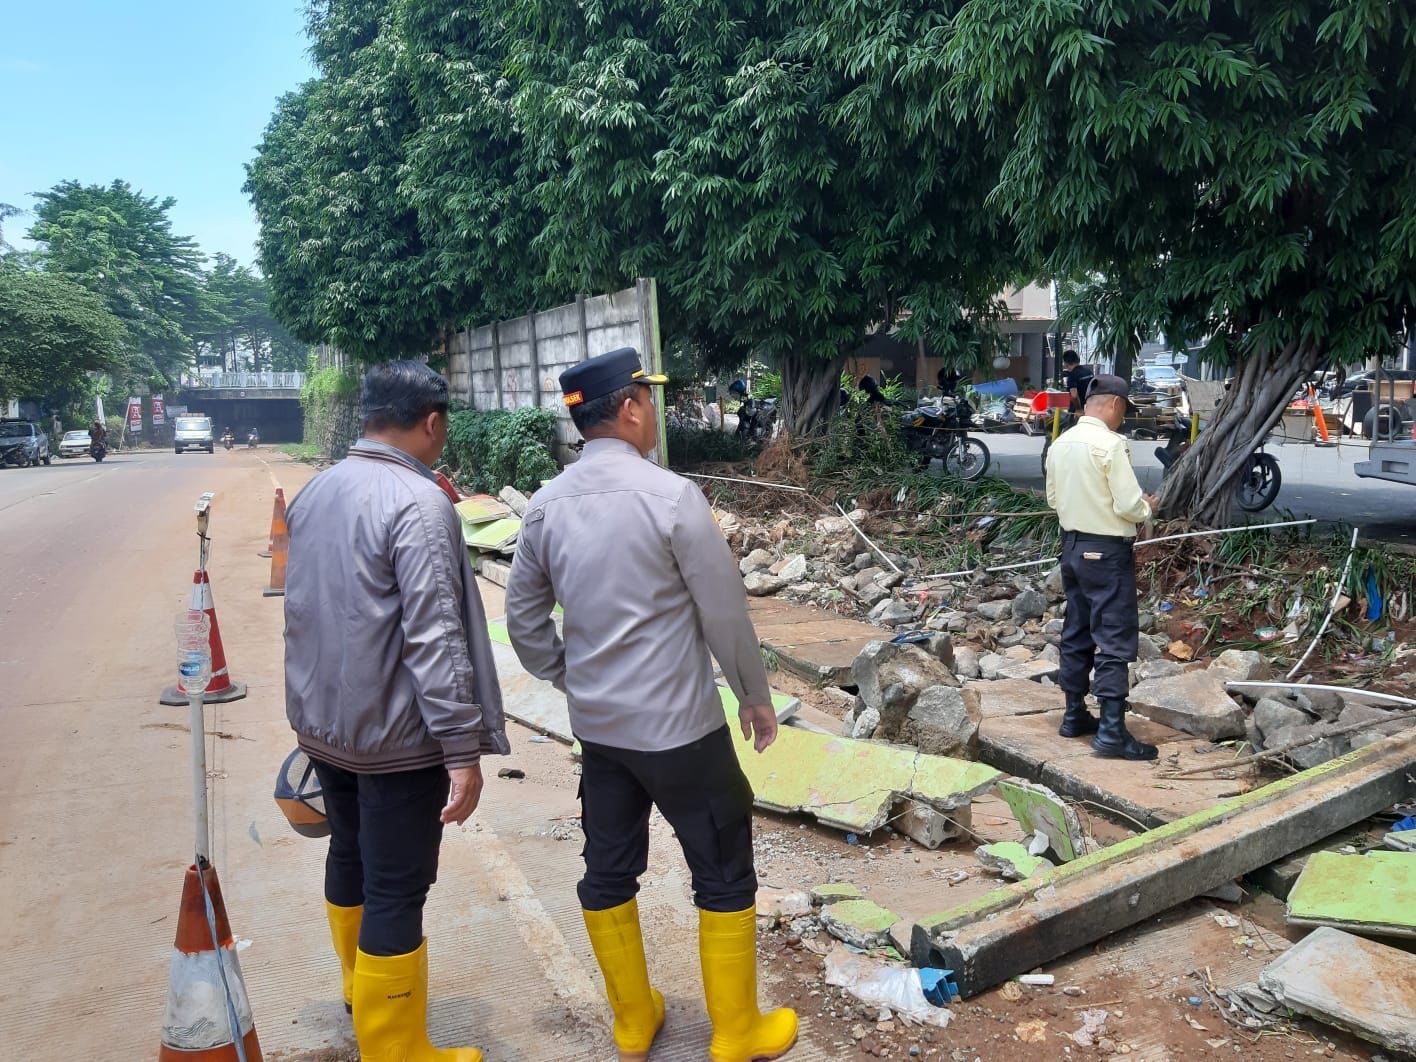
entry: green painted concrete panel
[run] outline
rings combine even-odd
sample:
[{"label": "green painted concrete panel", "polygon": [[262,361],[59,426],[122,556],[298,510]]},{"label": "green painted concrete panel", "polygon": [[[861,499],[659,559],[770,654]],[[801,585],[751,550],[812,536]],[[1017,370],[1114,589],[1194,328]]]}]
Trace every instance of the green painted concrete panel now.
[{"label": "green painted concrete panel", "polygon": [[1416,853],[1377,851],[1364,855],[1350,855],[1321,851],[1311,856],[1288,897],[1287,912],[1289,921],[1298,924],[1328,924],[1416,937]]},{"label": "green painted concrete panel", "polygon": [[478,527],[470,529],[464,524],[463,530],[465,542],[470,548],[487,551],[499,551],[515,540],[519,532],[521,522],[519,518],[506,518]]}]

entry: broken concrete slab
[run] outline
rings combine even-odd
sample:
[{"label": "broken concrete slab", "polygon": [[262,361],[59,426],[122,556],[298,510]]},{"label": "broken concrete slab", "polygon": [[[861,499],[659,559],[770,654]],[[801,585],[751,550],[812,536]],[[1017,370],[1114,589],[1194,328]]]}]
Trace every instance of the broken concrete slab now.
[{"label": "broken concrete slab", "polygon": [[1262,735],[1271,735],[1284,728],[1308,725],[1313,719],[1291,702],[1274,698],[1262,698],[1255,705],[1252,715],[1253,721]]},{"label": "broken concrete slab", "polygon": [[1061,709],[1065,706],[1065,697],[1060,690],[1043,687],[1039,683],[1024,679],[1000,679],[993,681],[973,681],[965,683],[964,688],[978,698],[981,717],[985,720],[1027,715],[1034,715]]},{"label": "broken concrete slab", "polygon": [[529,506],[529,499],[521,492],[510,484],[502,488],[497,497],[508,506],[515,515],[524,516]]},{"label": "broken concrete slab", "polygon": [[830,934],[848,945],[864,950],[891,946],[890,928],[901,920],[899,915],[868,900],[862,899],[843,900],[823,908],[819,916],[823,926]]},{"label": "broken concrete slab", "polygon": [[1131,691],[1130,702],[1135,712],[1177,730],[1214,741],[1244,736],[1244,711],[1226,690],[1225,682],[1230,680],[1228,671],[1221,669],[1215,672],[1201,670],[1141,683]]},{"label": "broken concrete slab", "polygon": [[[1321,738],[1321,739],[1291,750],[1285,754],[1288,759],[1302,769],[1307,769],[1329,761],[1343,754],[1351,748],[1350,736],[1343,734]],[[1280,729],[1264,735],[1265,748],[1273,749],[1317,735],[1321,735],[1334,728],[1333,724],[1311,722]]]},{"label": "broken concrete slab", "polygon": [[754,572],[765,571],[777,560],[771,551],[759,548],[753,550],[739,562],[740,575],[746,576]]},{"label": "broken concrete slab", "polygon": [[508,585],[511,571],[511,564],[503,559],[488,556],[484,556],[475,564],[475,570],[479,576],[500,587],[504,588]]},{"label": "broken concrete slab", "polygon": [[815,733],[795,728],[780,728],[776,742],[761,754],[755,753],[750,742],[733,733],[739,761],[752,786],[757,806],[780,812],[809,814],[825,825],[850,832],[869,833],[886,825],[898,800],[913,799],[944,812],[966,806],[972,798],[994,787],[1001,774],[985,764],[922,753],[918,750]]},{"label": "broken concrete slab", "polygon": [[902,801],[891,824],[895,830],[929,850],[935,850],[946,841],[956,839],[964,835],[971,824],[971,815],[969,806],[963,806],[946,813],[914,800],[909,799]]},{"label": "broken concrete slab", "polygon": [[1056,858],[1056,862],[1068,862],[1084,854],[1086,850],[1085,839],[1077,813],[1046,786],[1015,780],[1000,780],[999,794],[1010,808],[1026,836],[1041,833],[1048,838],[1049,850]]},{"label": "broken concrete slab", "polygon": [[508,517],[472,528],[463,522],[463,534],[465,543],[469,548],[482,552],[509,554],[513,552],[520,532],[521,520],[515,517]]},{"label": "broken concrete slab", "polygon": [[779,918],[793,918],[812,914],[813,910],[811,894],[804,890],[778,889],[764,886],[758,888],[756,896],[756,913],[758,917]]},{"label": "broken concrete slab", "polygon": [[1325,851],[1314,853],[1308,861],[1287,899],[1287,922],[1294,925],[1330,926],[1364,934],[1416,939],[1416,854],[1375,849],[1365,855],[1348,855]]},{"label": "broken concrete slab", "polygon": [[997,670],[998,680],[1019,679],[1040,682],[1043,678],[1055,680],[1058,676],[1060,667],[1058,662],[1040,656],[1035,659],[1024,661],[1013,661]]},{"label": "broken concrete slab", "polygon": [[744,588],[747,594],[753,596],[763,596],[775,594],[787,586],[786,580],[770,574],[766,571],[755,570],[749,572],[744,578]]},{"label": "broken concrete slab", "polygon": [[512,509],[506,504],[498,499],[486,494],[478,494],[463,499],[454,505],[464,529],[464,538],[469,531],[473,532],[479,527],[513,515]]},{"label": "broken concrete slab", "polygon": [[817,906],[826,906],[846,900],[863,898],[863,893],[856,885],[845,882],[835,882],[815,886],[809,891],[813,903]]},{"label": "broken concrete slab", "polygon": [[1014,881],[1022,880],[1044,871],[1054,869],[1054,864],[1041,856],[1033,856],[1021,843],[1009,841],[979,846],[975,851],[980,863],[985,869],[1002,875],[1005,879]]},{"label": "broken concrete slab", "polygon": [[1386,1049],[1406,1055],[1416,1054],[1416,955],[1327,927],[1318,929],[1268,966],[1260,976],[1259,985],[1291,1009],[1348,1032]]},{"label": "broken concrete slab", "polygon": [[762,646],[776,657],[781,666],[809,680],[841,686],[852,685],[851,666],[866,644],[881,637],[879,629],[859,621],[846,619],[809,605],[797,604],[770,597],[749,598],[749,611]]},{"label": "broken concrete slab", "polygon": [[1053,870],[918,920],[911,950],[914,964],[952,969],[965,996],[969,996],[1154,915],[1409,797],[1416,789],[1409,766],[1416,753],[1416,733],[1405,733],[1143,834],[1122,841]]}]

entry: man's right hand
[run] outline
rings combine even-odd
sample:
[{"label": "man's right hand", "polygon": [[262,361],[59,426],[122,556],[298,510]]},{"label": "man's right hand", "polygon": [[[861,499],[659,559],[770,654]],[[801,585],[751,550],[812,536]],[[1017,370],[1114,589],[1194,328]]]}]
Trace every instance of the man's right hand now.
[{"label": "man's right hand", "polygon": [[739,718],[744,739],[754,738],[754,747],[756,752],[761,753],[774,742],[777,735],[778,725],[774,708],[769,704],[764,705],[744,705],[740,707]]},{"label": "man's right hand", "polygon": [[1143,495],[1143,499],[1149,506],[1153,514],[1157,512],[1159,507],[1158,495],[1150,494]]},{"label": "man's right hand", "polygon": [[483,785],[483,778],[479,764],[471,767],[449,768],[448,773],[451,783],[448,801],[439,818],[443,824],[455,823],[461,825],[470,817],[478,805]]}]

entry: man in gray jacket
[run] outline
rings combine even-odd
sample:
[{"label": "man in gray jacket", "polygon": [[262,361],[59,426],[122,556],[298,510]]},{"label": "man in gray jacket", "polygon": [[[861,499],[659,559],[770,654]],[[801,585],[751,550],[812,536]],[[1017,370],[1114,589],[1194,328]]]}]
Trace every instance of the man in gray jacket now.
[{"label": "man in gray jacket", "polygon": [[[666,379],[645,373],[633,348],[623,348],[582,362],[559,377],[566,405],[586,444],[582,458],[534,495],[523,522],[506,596],[508,633],[526,670],[566,692],[573,732],[582,746],[581,792],[585,871],[577,892],[614,1015],[614,1035],[621,1062],[645,1060],[664,1019],[663,997],[649,982],[637,908],[638,877],[647,869],[650,805],[657,806],[675,833],[690,869],[699,918],[701,966],[713,1034],[707,1055],[715,1062],[776,1058],[796,1042],[797,1017],[789,1008],[761,1014],[757,999],[752,799],[714,679],[713,658],[738,699],[740,733],[760,754],[776,737],[777,725],[758,641],[748,616],[741,574],[698,486],[644,459],[658,437],[653,390]],[[563,640],[551,618],[555,603],[563,605]]]},{"label": "man in gray jacket", "polygon": [[478,1062],[476,1048],[436,1049],[426,1037],[427,943],[422,933],[422,910],[436,874],[443,824],[465,822],[476,808],[482,788],[481,754],[508,754],[499,689],[485,618],[455,511],[430,470],[446,443],[448,399],[446,381],[423,364],[397,361],[369,369],[360,396],[364,434],[346,459],[308,483],[288,509],[290,545],[285,600],[287,716],[318,775],[332,832],[325,874],[326,909],[364,1062]]}]

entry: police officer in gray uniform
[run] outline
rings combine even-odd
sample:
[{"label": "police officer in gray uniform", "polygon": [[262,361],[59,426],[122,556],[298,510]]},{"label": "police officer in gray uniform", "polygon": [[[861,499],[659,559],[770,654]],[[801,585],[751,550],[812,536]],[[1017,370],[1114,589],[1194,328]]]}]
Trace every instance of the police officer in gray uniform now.
[{"label": "police officer in gray uniform", "polygon": [[[646,373],[634,348],[623,348],[581,363],[560,375],[564,401],[586,442],[582,457],[535,494],[525,515],[506,595],[508,632],[526,670],[566,692],[573,731],[583,750],[581,788],[585,872],[577,891],[614,1015],[614,1035],[621,1060],[645,1059],[665,1016],[662,996],[649,983],[636,902],[639,876],[647,869],[650,806],[657,806],[677,836],[689,867],[700,922],[700,953],[708,1011],[714,1028],[708,1056],[716,1062],[739,1062],[780,1056],[796,1042],[797,1016],[786,1008],[763,1015],[757,1007],[752,798],[714,680],[714,658],[739,702],[741,735],[760,753],[775,739],[777,726],[768,684],[739,572],[702,492],[696,485],[644,459],[656,444],[658,419],[652,392],[667,379]],[[556,602],[563,607],[563,637],[551,617]]]},{"label": "police officer in gray uniform", "polygon": [[[1116,433],[1124,421],[1129,387],[1121,377],[1103,374],[1090,379],[1082,417],[1051,446],[1046,457],[1046,490],[1048,505],[1056,511],[1063,531],[1061,567],[1067,605],[1061,648],[1059,683],[1066,696],[1066,712],[1059,732],[1064,738],[1095,734],[1091,747],[1103,756],[1146,761],[1157,757],[1157,747],[1136,740],[1124,726],[1129,690],[1129,664],[1136,659],[1139,631],[1133,545],[1139,524],[1150,519],[1156,499],[1141,492],[1124,438]],[[1089,686],[1096,695],[1101,715],[1100,722],[1088,712],[1085,701]]]}]

